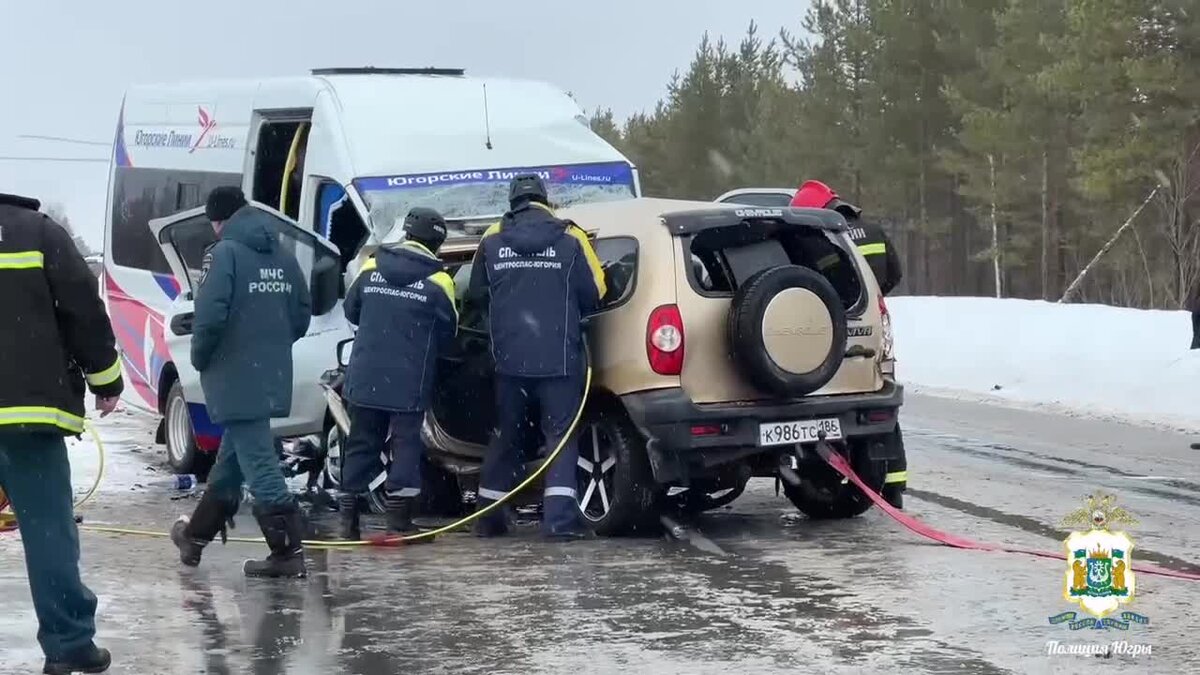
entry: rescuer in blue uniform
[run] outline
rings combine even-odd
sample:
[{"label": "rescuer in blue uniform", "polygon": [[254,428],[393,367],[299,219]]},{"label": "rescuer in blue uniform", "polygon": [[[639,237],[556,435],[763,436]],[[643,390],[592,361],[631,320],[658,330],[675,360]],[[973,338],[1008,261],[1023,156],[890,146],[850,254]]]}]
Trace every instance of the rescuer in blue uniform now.
[{"label": "rescuer in blue uniform", "polygon": [[64,436],[78,436],[84,431],[85,385],[96,395],[96,407],[103,417],[114,410],[124,386],[113,331],[99,295],[97,280],[78,251],[68,231],[41,212],[38,200],[0,193],[0,356],[0,489],[7,494],[21,530],[30,589],[39,627],[37,636],[46,658],[43,672],[53,674],[106,672],[112,655],[94,644],[97,597],[82,583],[79,566],[80,546],[73,510],[70,466]]},{"label": "rescuer in blue uniform", "polygon": [[397,247],[380,248],[363,267],[347,294],[344,310],[349,321],[358,326],[348,369],[345,395],[351,406],[351,426],[344,459],[339,506],[342,538],[353,540],[360,539],[357,496],[368,491],[376,462],[391,432],[392,461],[385,487],[385,501],[389,531],[402,535],[418,532],[412,521],[415,502],[421,491],[420,465],[424,447],[421,437],[422,422],[431,397],[440,350],[455,337],[458,325],[454,283],[436,254],[447,236],[445,220],[436,210],[418,207],[411,210],[404,222],[405,241]]},{"label": "rescuer in blue uniform", "polygon": [[[605,274],[585,231],[556,217],[550,206],[544,181],[535,174],[517,176],[510,185],[510,211],[483,235],[473,263],[468,293],[473,303],[487,304],[489,330],[496,368],[497,433],[487,451],[477,494],[479,509],[499,499],[516,485],[521,464],[520,431],[529,402],[539,403],[540,425],[547,447],[553,449],[568,430],[582,401],[586,365],[581,324],[583,317],[596,309],[606,292]],[[553,538],[572,539],[587,535],[577,502],[578,441],[571,437],[549,471],[544,496],[543,534]],[[477,534],[494,537],[508,532],[508,516],[499,508],[478,521]]]},{"label": "rescuer in blue uniform", "polygon": [[220,239],[206,254],[196,296],[191,351],[192,365],[199,371],[210,418],[224,428],[220,449],[205,492],[191,518],[180,518],[170,533],[185,566],[198,566],[203,548],[219,533],[224,537],[225,525],[238,510],[244,480],[255,500],[253,510],[271,553],[265,561],[246,561],[243,572],[249,577],[306,577],[302,545],[304,526],[297,504],[287,488],[270,429],[270,418],[288,416],[292,401],[292,345],[307,332],[311,316],[311,302],[307,282],[294,255],[278,247],[278,226],[269,214],[247,205],[241,189],[226,187],[214,189],[207,200],[206,213]]}]

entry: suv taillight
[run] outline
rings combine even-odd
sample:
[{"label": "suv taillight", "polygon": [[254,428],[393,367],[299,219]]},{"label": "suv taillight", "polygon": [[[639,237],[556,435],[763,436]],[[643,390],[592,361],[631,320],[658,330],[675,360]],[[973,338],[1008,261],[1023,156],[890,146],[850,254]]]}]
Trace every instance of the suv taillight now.
[{"label": "suv taillight", "polygon": [[879,308],[881,316],[882,334],[882,341],[883,361],[894,360],[894,338],[892,324],[889,311],[883,295],[879,295]]},{"label": "suv taillight", "polygon": [[646,342],[647,355],[651,369],[657,374],[666,375],[679,375],[682,370],[685,355],[683,326],[680,313],[676,305],[662,305],[652,311],[647,323]]}]

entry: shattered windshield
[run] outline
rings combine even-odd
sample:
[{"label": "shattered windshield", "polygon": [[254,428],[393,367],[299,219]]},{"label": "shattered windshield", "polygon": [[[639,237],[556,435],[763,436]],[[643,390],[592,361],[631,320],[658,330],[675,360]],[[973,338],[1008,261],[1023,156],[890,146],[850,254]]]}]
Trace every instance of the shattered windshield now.
[{"label": "shattered windshield", "polygon": [[437,209],[448,221],[459,221],[457,229],[452,222],[451,236],[467,234],[461,227],[462,221],[492,221],[506,212],[509,183],[514,176],[525,173],[537,173],[545,180],[552,205],[558,208],[584,203],[628,199],[636,196],[632,166],[623,162],[611,163],[473,170],[467,171],[361,178],[354,181],[368,208],[374,236],[378,241],[389,242],[398,239],[404,218],[413,207],[419,206]]}]

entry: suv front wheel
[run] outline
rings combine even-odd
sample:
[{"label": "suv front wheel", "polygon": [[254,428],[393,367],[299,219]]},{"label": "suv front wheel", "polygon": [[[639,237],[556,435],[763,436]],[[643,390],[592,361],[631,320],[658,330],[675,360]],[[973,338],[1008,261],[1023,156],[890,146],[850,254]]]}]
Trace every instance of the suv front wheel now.
[{"label": "suv front wheel", "polygon": [[604,536],[624,534],[637,529],[653,516],[656,500],[655,483],[643,440],[620,409],[613,405],[591,404],[583,417],[577,434],[580,453],[576,471],[579,508],[594,532]]}]

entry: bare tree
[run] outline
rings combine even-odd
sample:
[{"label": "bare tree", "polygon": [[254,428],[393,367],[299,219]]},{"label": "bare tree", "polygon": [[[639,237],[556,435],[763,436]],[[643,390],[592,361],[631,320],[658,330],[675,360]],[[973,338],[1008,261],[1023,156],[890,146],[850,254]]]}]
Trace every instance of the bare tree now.
[{"label": "bare tree", "polygon": [[1075,294],[1091,270],[1117,242],[1121,236],[1135,221],[1138,216],[1158,193],[1161,187],[1155,187],[1147,196],[1143,202],[1096,254],[1080,272],[1068,287],[1058,302],[1063,303],[1069,301]]}]

